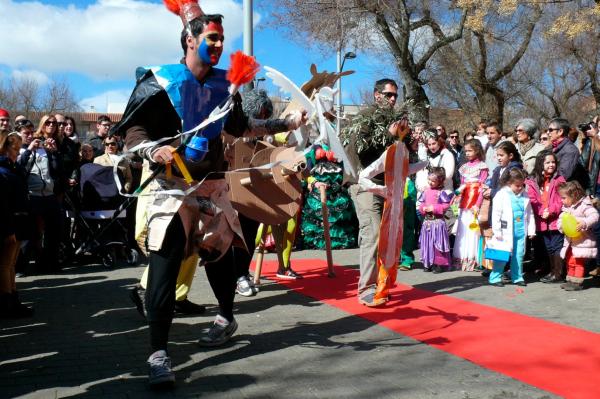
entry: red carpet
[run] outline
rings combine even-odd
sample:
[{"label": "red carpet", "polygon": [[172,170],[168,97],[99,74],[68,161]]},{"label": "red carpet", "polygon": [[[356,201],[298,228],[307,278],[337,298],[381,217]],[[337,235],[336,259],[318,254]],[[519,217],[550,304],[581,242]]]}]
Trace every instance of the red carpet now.
[{"label": "red carpet", "polygon": [[343,267],[335,267],[337,278],[330,279],[326,275],[326,262],[322,260],[308,260],[294,259],[293,265],[305,278],[301,280],[281,280],[274,276],[277,266],[276,261],[265,262],[263,266],[263,276],[274,280],[302,294],[373,322],[446,352],[539,388],[567,398],[600,398],[600,334],[595,333],[508,311],[414,288],[400,283],[392,292],[392,299],[385,307],[374,309],[359,305],[355,294],[359,271]]}]

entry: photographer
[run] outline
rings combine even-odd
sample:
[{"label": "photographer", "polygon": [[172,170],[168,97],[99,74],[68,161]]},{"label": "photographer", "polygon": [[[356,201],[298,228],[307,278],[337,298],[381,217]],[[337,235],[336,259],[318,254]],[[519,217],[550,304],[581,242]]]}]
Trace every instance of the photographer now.
[{"label": "photographer", "polygon": [[[584,139],[582,140],[581,161],[585,167],[589,175],[590,181],[590,185],[588,193],[600,199],[600,186],[599,182],[600,172],[600,140],[598,123],[600,118],[597,115],[592,122],[579,125],[578,128],[584,135]],[[596,259],[596,268],[590,272],[590,275],[596,276],[600,275],[600,250]],[[600,224],[596,224],[594,231],[596,238],[597,245],[600,245]]]},{"label": "photographer", "polygon": [[582,140],[581,161],[588,172],[590,179],[589,193],[598,197],[600,193],[598,181],[600,166],[600,141],[598,123],[599,117],[595,117],[592,122],[579,125],[578,128],[584,135],[584,139]]},{"label": "photographer", "polygon": [[56,134],[57,130],[57,122],[53,116],[45,115],[41,120],[37,131],[31,137],[29,125],[25,122],[18,130],[24,142],[17,162],[26,169],[28,189],[32,208],[32,217],[34,221],[34,228],[33,237],[30,245],[35,253],[36,267],[37,271],[59,271],[58,254],[60,234],[61,212],[58,200],[54,193],[55,181],[59,178],[61,171],[61,161],[57,148]]}]

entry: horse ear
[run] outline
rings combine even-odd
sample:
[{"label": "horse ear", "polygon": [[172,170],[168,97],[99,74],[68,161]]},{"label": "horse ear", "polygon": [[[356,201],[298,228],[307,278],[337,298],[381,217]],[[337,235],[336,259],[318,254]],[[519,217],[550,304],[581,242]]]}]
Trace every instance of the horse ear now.
[{"label": "horse ear", "polygon": [[313,76],[317,74],[317,68],[315,64],[313,62],[310,67],[310,71]]}]

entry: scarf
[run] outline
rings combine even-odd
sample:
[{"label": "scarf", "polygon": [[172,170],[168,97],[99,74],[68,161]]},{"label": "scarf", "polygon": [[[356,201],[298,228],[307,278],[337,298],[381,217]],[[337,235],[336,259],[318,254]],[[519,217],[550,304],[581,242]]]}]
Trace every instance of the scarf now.
[{"label": "scarf", "polygon": [[535,141],[534,140],[530,140],[526,143],[519,143],[519,153],[520,153],[523,158],[527,152],[535,145]]}]

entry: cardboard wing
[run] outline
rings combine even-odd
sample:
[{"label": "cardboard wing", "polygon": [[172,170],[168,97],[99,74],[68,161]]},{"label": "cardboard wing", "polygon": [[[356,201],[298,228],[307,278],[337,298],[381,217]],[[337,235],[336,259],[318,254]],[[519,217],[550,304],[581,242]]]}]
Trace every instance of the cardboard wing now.
[{"label": "cardboard wing", "polygon": [[281,224],[286,222],[300,211],[302,187],[298,175],[306,166],[306,160],[291,148],[276,147],[262,149],[256,153],[252,159],[250,166],[256,167],[280,161],[285,161],[280,165],[265,169],[257,169],[241,172],[231,172],[225,175],[229,186],[229,198],[234,208],[243,215],[259,222],[271,225]]}]

